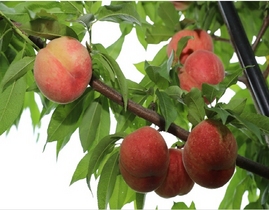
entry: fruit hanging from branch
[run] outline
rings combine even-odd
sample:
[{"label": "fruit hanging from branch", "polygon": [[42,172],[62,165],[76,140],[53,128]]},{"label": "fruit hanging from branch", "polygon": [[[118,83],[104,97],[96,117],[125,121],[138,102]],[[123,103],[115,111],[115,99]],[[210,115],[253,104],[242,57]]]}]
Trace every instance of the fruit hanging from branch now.
[{"label": "fruit hanging from branch", "polygon": [[183,164],[182,157],[183,150],[181,149],[170,148],[169,151],[170,160],[169,162],[169,166],[166,177],[164,181],[161,185],[160,187],[155,190],[156,194],[164,198],[169,198],[174,197],[178,195],[184,195],[190,192],[194,185],[194,183],[187,173]]},{"label": "fruit hanging from branch", "polygon": [[184,147],[183,156],[183,161],[185,168],[187,172],[194,182],[204,187],[209,188],[218,188],[222,186],[228,182],[232,176],[234,172],[237,155],[237,143],[233,135],[226,125],[224,125],[218,121],[209,119],[201,122],[193,128],[188,137],[188,139]]},{"label": "fruit hanging from branch", "polygon": [[187,37],[189,36],[190,38],[187,42],[186,46],[183,49],[181,53],[174,58],[175,62],[181,61],[179,63],[184,64],[188,56],[192,54],[195,51],[201,49],[211,51],[215,50],[214,49],[214,47],[213,42],[211,37],[205,30],[199,29],[191,30],[187,29],[185,29],[176,33],[172,38],[167,47],[167,53],[168,57],[170,56],[173,51],[177,53],[178,43],[182,38]]},{"label": "fruit hanging from branch", "polygon": [[169,161],[169,152],[165,141],[159,132],[153,128],[148,126],[145,126],[138,129],[124,138],[120,148],[119,167],[124,180],[133,190],[140,192],[149,192],[154,190],[159,187],[165,178],[168,169]]},{"label": "fruit hanging from branch", "polygon": [[63,36],[64,37],[57,38],[49,42],[46,47],[42,49],[37,53],[34,65],[34,77],[37,85],[40,90],[44,95],[46,97],[52,101],[62,104],[70,103],[80,97],[83,93],[88,85],[92,75],[92,63],[91,58],[86,48],[77,40],[71,37]]}]

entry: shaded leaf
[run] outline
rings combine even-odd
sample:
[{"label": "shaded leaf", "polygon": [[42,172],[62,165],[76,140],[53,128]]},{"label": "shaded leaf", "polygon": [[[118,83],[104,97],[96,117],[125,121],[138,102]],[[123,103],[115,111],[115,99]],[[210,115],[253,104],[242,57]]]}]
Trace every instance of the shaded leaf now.
[{"label": "shaded leaf", "polygon": [[96,171],[104,157],[110,152],[110,148],[113,147],[114,143],[125,136],[125,134],[123,133],[117,133],[105,137],[99,141],[97,145],[90,151],[91,155],[88,168],[87,181],[89,189],[91,190],[90,181],[92,174]]},{"label": "shaded leaf", "polygon": [[159,100],[159,105],[161,112],[162,115],[165,119],[165,131],[167,131],[171,124],[175,120],[177,116],[177,112],[170,98],[165,92],[161,92],[158,90],[157,89],[156,94]]},{"label": "shaded leaf", "polygon": [[69,36],[78,39],[77,35],[76,34],[73,30],[73,29],[68,26],[61,23],[55,20],[41,19],[36,19],[29,22],[23,23],[22,24],[20,27],[20,29],[30,35],[36,36],[48,39],[51,39],[49,40],[62,36]]},{"label": "shaded leaf", "polygon": [[188,109],[188,119],[194,126],[196,125],[203,120],[205,116],[205,112],[204,105],[205,104],[204,100],[201,95],[201,93],[198,89],[194,88],[193,88],[188,94],[187,93],[183,99],[184,103],[187,105]]},{"label": "shaded leaf", "polygon": [[123,21],[133,24],[134,23],[140,25],[140,18],[133,4],[129,3],[124,3],[126,4],[117,5],[113,5],[105,6],[101,7],[99,11],[98,12],[97,19],[100,21],[110,21],[114,22],[119,23]]},{"label": "shaded leaf", "polygon": [[28,72],[28,71],[33,69],[33,65],[34,63],[35,57],[23,57],[22,59],[11,63],[9,66],[5,75],[1,82],[1,87],[4,89],[9,85],[20,78]]},{"label": "shaded leaf", "polygon": [[18,80],[13,82],[14,83],[10,85],[2,92],[0,92],[0,135],[4,133],[8,128],[10,128],[21,112],[23,107],[25,91],[26,89],[26,84],[24,78],[22,78]]}]

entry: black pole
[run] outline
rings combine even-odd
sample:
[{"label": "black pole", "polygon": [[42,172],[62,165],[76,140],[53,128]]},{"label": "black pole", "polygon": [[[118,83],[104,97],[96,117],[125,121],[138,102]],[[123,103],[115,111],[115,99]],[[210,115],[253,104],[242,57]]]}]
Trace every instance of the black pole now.
[{"label": "black pole", "polygon": [[258,107],[260,112],[265,116],[269,116],[269,92],[264,78],[255,58],[255,56],[247,37],[240,19],[234,6],[233,2],[229,1],[218,1],[219,8],[230,35],[233,46],[238,57],[239,61],[244,69],[244,73],[248,81],[254,100]]}]

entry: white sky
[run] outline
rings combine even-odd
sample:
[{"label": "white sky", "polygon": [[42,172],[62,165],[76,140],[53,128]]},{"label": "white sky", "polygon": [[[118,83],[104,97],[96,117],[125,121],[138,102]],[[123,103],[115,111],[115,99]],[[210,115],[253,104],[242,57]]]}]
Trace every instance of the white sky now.
[{"label": "white sky", "polygon": [[[70,141],[60,153],[58,160],[56,162],[56,143],[49,143],[43,153],[43,147],[47,139],[46,130],[49,122],[50,116],[46,116],[42,121],[42,125],[38,142],[36,142],[37,135],[33,133],[29,112],[27,109],[23,114],[18,129],[13,127],[7,137],[4,135],[0,136],[0,209],[97,209],[96,188],[93,187],[94,197],[92,197],[85,180],[78,181],[71,186],[69,184],[77,164],[84,155],[79,140],[77,131],[72,137]],[[226,189],[226,185],[220,189],[210,190],[196,185],[188,195],[180,196],[170,199],[165,199],[161,198],[154,193],[148,193],[145,205],[145,209],[154,209],[157,205],[159,209],[170,209],[174,202],[184,201],[188,206],[194,200],[197,209],[217,209],[224,195]],[[146,53],[136,38],[135,31],[132,31],[131,35],[127,36],[121,54],[117,60],[127,78],[134,79],[134,74],[139,81],[141,76],[132,64],[145,60],[151,60],[161,46],[150,46]],[[93,43],[101,43],[106,47],[113,43],[120,35],[120,31],[117,24],[103,22],[99,22],[94,25],[92,39]],[[169,147],[174,142],[171,135],[165,135]],[[133,205],[126,205],[125,209],[133,209]],[[246,204],[246,193],[243,200]]]}]

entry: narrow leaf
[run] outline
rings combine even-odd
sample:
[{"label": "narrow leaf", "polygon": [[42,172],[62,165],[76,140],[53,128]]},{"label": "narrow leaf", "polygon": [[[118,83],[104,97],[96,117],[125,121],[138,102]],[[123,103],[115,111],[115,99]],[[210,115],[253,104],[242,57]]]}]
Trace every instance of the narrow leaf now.
[{"label": "narrow leaf", "polygon": [[161,112],[161,113],[165,119],[165,130],[167,131],[172,122],[176,119],[177,115],[177,112],[175,108],[173,103],[170,98],[165,92],[161,92],[158,90],[157,89],[156,94],[159,100],[159,104]]},{"label": "narrow leaf", "polygon": [[99,209],[106,209],[110,198],[114,188],[117,176],[119,174],[118,161],[119,153],[117,152],[118,153],[114,153],[107,161],[102,171],[98,185],[97,190],[98,205]]},{"label": "narrow leaf", "polygon": [[24,98],[26,87],[26,83],[24,79],[25,78],[18,79],[20,80],[15,81],[2,92],[0,92],[0,135],[4,133],[8,128],[10,128],[21,112],[22,108],[23,108]]},{"label": "narrow leaf", "polygon": [[109,201],[109,205],[110,209],[122,209],[123,206],[128,203],[132,202],[135,198],[135,194],[136,194],[126,183],[121,175],[118,175],[116,181],[113,192],[111,196]]},{"label": "narrow leaf", "polygon": [[33,65],[34,63],[35,57],[23,57],[23,58],[17,61],[11,63],[1,83],[1,87],[4,89],[9,85],[13,83],[16,79],[17,80],[27,73],[28,71],[33,69]]},{"label": "narrow leaf", "polygon": [[20,27],[21,30],[26,32],[27,34],[44,38],[49,39],[53,39],[62,36],[70,36],[75,38],[78,39],[77,35],[76,34],[73,30],[73,29],[66,25],[62,24],[59,22],[55,20],[44,19],[38,18],[40,19],[36,19],[29,22],[22,23],[22,25]]},{"label": "narrow leaf", "polygon": [[99,126],[99,124],[100,118],[102,108],[101,104],[97,101],[93,101],[86,111],[82,119],[81,123],[79,127],[79,131],[80,141],[84,152],[87,151],[94,142],[98,126]]},{"label": "narrow leaf", "polygon": [[81,159],[76,168],[71,180],[70,185],[71,185],[75,182],[82,179],[86,178],[88,172],[88,168],[90,157],[90,153],[86,153],[82,159]]},{"label": "narrow leaf", "polygon": [[204,119],[205,115],[204,102],[205,104],[203,97],[202,99],[201,93],[198,89],[194,88],[189,92],[189,93],[185,95],[184,99],[183,99],[186,104],[188,107],[188,119],[193,125],[197,125],[198,123]]},{"label": "narrow leaf", "polygon": [[133,4],[129,3],[124,3],[126,4],[117,5],[113,5],[105,6],[101,7],[98,13],[97,19],[100,21],[110,21],[114,22],[119,23],[123,21],[133,24],[134,23],[140,25],[140,18],[137,12],[136,13],[136,9]]},{"label": "narrow leaf", "polygon": [[91,153],[91,155],[88,168],[87,181],[89,189],[91,190],[90,184],[90,180],[92,175],[97,169],[100,164],[100,163],[108,152],[112,145],[121,138],[122,138],[126,135],[123,133],[118,133],[111,135],[107,136],[100,140],[96,146],[90,151]]}]

